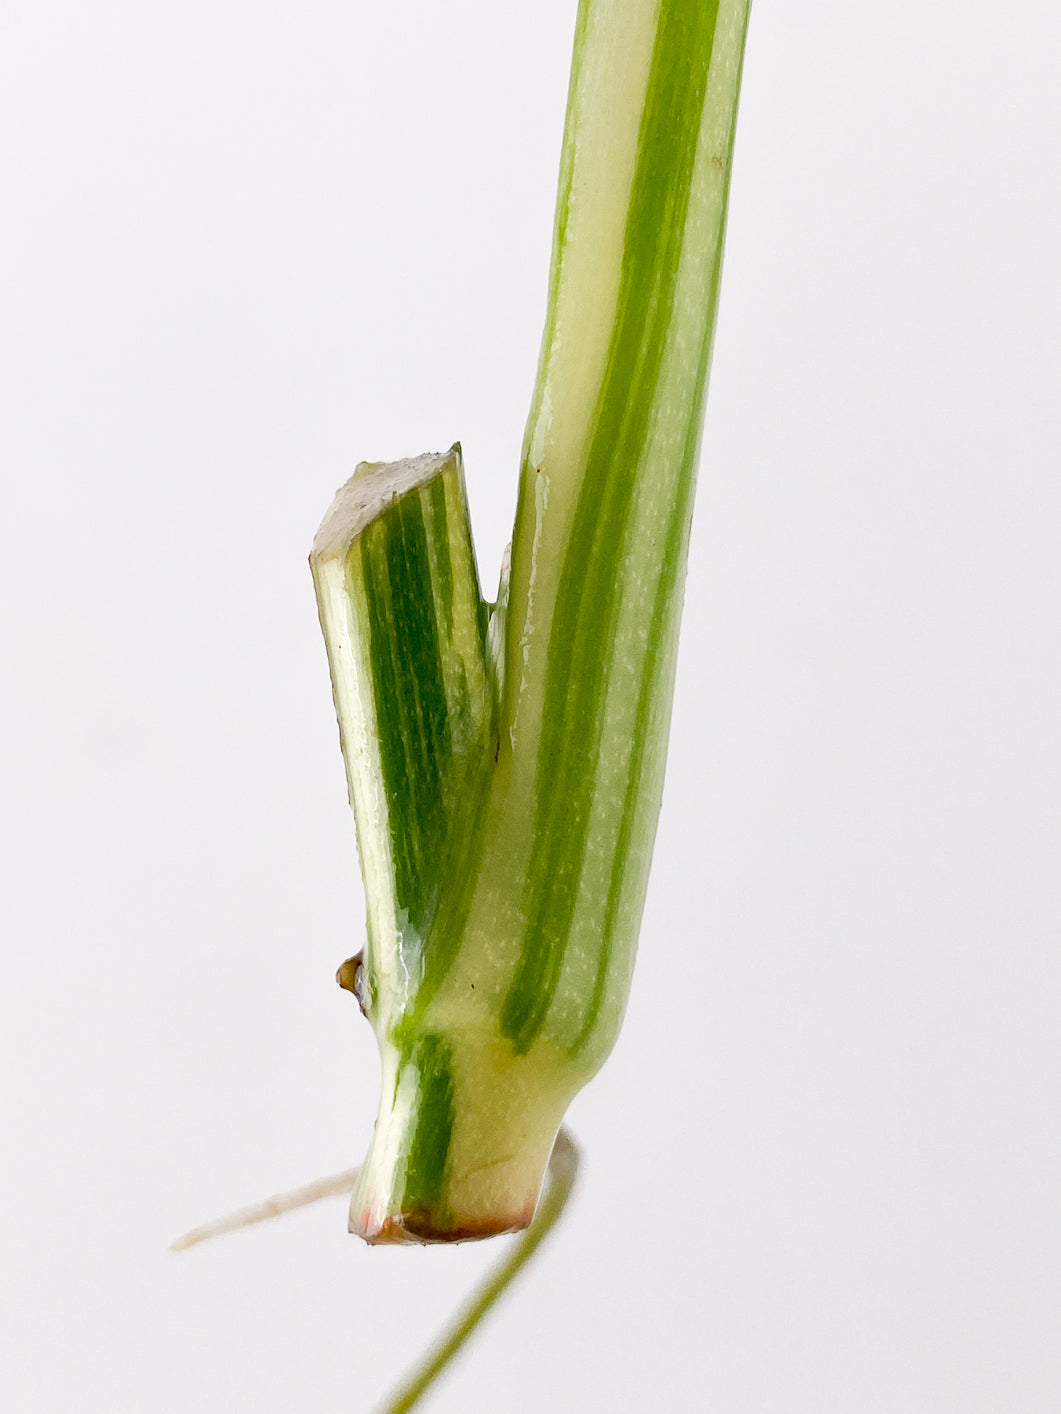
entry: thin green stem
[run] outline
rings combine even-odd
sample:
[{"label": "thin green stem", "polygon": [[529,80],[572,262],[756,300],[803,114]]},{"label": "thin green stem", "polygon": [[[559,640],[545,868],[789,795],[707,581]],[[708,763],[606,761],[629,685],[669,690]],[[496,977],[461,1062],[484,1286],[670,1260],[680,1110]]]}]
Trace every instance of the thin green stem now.
[{"label": "thin green stem", "polygon": [[455,1323],[404,1385],[379,1409],[378,1414],[403,1414],[414,1407],[433,1382],[458,1352],[486,1314],[532,1256],[559,1219],[570,1197],[577,1175],[579,1163],[579,1150],[569,1132],[561,1128],[554,1145],[548,1167],[547,1185],[532,1223],[520,1237],[508,1255],[495,1269]]}]

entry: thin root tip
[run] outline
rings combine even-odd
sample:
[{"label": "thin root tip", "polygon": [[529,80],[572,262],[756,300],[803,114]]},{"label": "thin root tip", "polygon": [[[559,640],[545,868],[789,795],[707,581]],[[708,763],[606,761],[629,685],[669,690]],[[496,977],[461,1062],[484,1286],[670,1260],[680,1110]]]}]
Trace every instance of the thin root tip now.
[{"label": "thin root tip", "polygon": [[347,1170],[292,1191],[276,1195],[262,1202],[229,1214],[215,1221],[195,1228],[174,1240],[169,1247],[169,1251],[178,1252],[223,1235],[276,1218],[283,1214],[312,1204],[329,1197],[348,1194],[353,1187],[358,1170]]}]

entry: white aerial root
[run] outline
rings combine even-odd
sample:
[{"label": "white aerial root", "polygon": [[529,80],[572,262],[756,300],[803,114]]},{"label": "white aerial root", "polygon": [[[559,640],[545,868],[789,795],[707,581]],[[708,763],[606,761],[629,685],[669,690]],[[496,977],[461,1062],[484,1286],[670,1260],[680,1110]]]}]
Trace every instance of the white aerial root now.
[{"label": "white aerial root", "polygon": [[350,1169],[287,1192],[275,1195],[261,1202],[238,1210],[193,1229],[176,1239],[169,1247],[172,1252],[182,1251],[200,1243],[234,1231],[278,1217],[286,1213],[330,1197],[350,1194],[359,1170]]}]

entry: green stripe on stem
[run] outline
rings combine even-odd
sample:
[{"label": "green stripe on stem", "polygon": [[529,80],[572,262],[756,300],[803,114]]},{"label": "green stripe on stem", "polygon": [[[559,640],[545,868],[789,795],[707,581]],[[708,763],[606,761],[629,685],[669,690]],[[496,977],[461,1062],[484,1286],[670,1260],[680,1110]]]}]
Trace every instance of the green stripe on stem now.
[{"label": "green stripe on stem", "polygon": [[[552,709],[544,716],[539,747],[536,815],[525,903],[530,933],[502,1014],[502,1031],[525,1051],[540,1031],[557,986],[576,905],[603,726],[602,702],[614,647],[617,602],[622,589],[621,558],[625,531],[659,384],[668,327],[673,319],[678,269],[717,9],[717,5],[663,3],[646,97],[624,248],[620,295],[592,439],[561,568],[549,638],[546,699]],[[690,390],[688,420],[699,425],[703,388]],[[625,811],[619,842],[630,844],[629,816]]]},{"label": "green stripe on stem", "polygon": [[366,884],[370,936],[365,958],[368,997],[382,997],[382,1025],[400,1015],[422,965],[420,955],[445,872],[447,852],[461,846],[462,832],[454,826],[472,781],[483,774],[494,711],[481,601],[470,533],[459,447],[446,454],[387,465],[363,464],[339,494],[316,540],[311,558],[325,636]]},{"label": "green stripe on stem", "polygon": [[715,316],[748,0],[582,0],[577,25],[543,346],[524,448],[510,571],[493,615],[479,598],[459,476],[442,458],[419,459],[415,474],[377,467],[367,479],[402,487],[325,539],[342,564],[338,582],[327,554],[315,568],[361,848],[369,911],[366,1004],[380,1043],[385,1082],[373,1142],[352,1203],[352,1226],[371,1240],[450,1239],[518,1227],[533,1211],[545,1161],[567,1103],[609,1054],[626,1004],[661,796],[696,463]]}]

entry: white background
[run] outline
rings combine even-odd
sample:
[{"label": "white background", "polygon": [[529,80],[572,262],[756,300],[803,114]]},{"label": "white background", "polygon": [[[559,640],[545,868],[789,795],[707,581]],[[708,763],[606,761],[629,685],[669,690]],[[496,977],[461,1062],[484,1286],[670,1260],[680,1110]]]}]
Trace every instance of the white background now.
[{"label": "white background", "polygon": [[[498,1252],[368,1250],[347,1236],[340,1202],[175,1259],[164,1250],[173,1234],[224,1209],[357,1161],[367,1145],[378,1085],[373,1040],[332,973],[361,940],[361,883],[305,554],[333,491],[356,464],[464,443],[484,581],[491,589],[513,511],[519,446],[537,358],[575,0],[262,3],[6,0],[0,15],[0,559],[2,840],[0,1390],[14,1411],[367,1412]],[[434,1411],[716,1411],[720,1414],[1023,1414],[1061,1409],[1061,668],[1060,18],[1054,0],[759,3],[751,25],[667,790],[629,1020],[614,1057],[571,1114],[586,1151],[583,1185],[561,1231],[428,1405]]]}]

